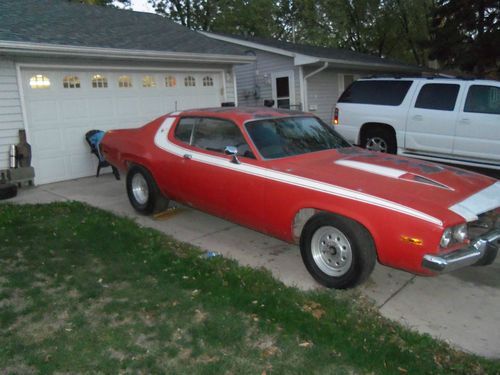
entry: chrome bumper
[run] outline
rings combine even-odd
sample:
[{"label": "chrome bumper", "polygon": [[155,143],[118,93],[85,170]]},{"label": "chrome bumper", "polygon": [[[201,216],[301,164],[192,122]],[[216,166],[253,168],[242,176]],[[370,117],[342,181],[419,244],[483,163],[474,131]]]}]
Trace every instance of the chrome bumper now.
[{"label": "chrome bumper", "polygon": [[423,257],[422,263],[422,267],[437,273],[449,272],[458,269],[475,264],[480,265],[484,265],[491,264],[495,259],[499,248],[500,234],[500,229],[495,229],[482,235],[471,242],[469,246],[452,252],[442,256],[430,255],[428,254]]}]

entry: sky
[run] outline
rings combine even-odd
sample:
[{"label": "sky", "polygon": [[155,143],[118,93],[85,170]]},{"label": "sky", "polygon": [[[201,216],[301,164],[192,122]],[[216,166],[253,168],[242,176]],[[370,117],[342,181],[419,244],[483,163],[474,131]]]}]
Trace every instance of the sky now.
[{"label": "sky", "polygon": [[148,0],[131,0],[131,7],[134,11],[149,12],[154,13],[154,10],[152,6],[148,2]]}]

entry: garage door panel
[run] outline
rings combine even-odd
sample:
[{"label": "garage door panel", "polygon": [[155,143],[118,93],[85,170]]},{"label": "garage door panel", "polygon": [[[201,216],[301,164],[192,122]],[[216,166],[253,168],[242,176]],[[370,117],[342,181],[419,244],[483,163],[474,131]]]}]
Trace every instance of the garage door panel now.
[{"label": "garage door panel", "polygon": [[89,117],[88,116],[88,111],[86,101],[80,98],[78,99],[68,99],[60,102],[59,111],[61,120],[75,120]]},{"label": "garage door panel", "polygon": [[36,175],[37,183],[46,183],[64,180],[70,178],[66,172],[66,168],[65,159],[63,155],[58,157],[48,158],[41,158],[33,163],[36,171]]},{"label": "garage door panel", "polygon": [[57,121],[58,115],[58,109],[57,102],[53,100],[38,100],[36,101],[29,102],[28,107],[28,111],[30,115],[31,120],[35,122],[40,121],[40,122],[47,121]]},{"label": "garage door panel", "polygon": [[[36,170],[36,183],[39,184],[92,175],[95,173],[97,159],[90,152],[84,137],[87,131],[93,129],[107,130],[117,128],[133,128],[141,126],[168,112],[190,108],[219,106],[222,100],[220,90],[222,77],[219,73],[209,72],[179,72],[174,70],[158,71],[126,71],[98,69],[87,70],[67,69],[30,68],[21,70],[26,106],[28,135],[33,149],[33,165]],[[38,75],[50,78],[50,86],[46,88],[31,88],[29,79]],[[107,78],[107,87],[95,88],[92,84],[92,77],[97,74]],[[79,87],[64,87],[64,78],[77,76],[80,82]],[[131,78],[132,87],[119,87],[119,79],[123,75]],[[185,87],[184,78],[188,76],[193,76],[196,81],[196,87]],[[143,87],[144,76],[154,77],[153,87]],[[203,86],[203,77],[210,75],[213,79],[214,86]],[[164,79],[168,76],[173,76],[175,80],[175,87],[167,87]]]},{"label": "garage door panel", "polygon": [[99,98],[87,99],[89,116],[94,117],[114,117],[114,106],[112,98],[106,97]]},{"label": "garage door panel", "polygon": [[45,129],[32,132],[33,143],[34,143],[33,147],[36,152],[41,152],[62,153],[64,149],[64,143],[62,138],[60,132],[59,128],[54,128],[50,129]]},{"label": "garage door panel", "polygon": [[97,164],[97,159],[94,155],[90,159],[88,154],[84,154],[80,155],[75,155],[70,157],[70,167],[72,172],[73,178],[88,176],[93,174],[96,172]]}]

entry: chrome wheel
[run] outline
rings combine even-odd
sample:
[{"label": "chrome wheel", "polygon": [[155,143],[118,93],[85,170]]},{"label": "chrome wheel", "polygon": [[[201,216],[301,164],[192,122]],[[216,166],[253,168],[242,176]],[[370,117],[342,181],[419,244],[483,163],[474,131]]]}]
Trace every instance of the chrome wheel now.
[{"label": "chrome wheel", "polygon": [[133,175],[131,183],[132,192],[133,196],[137,203],[141,205],[145,205],[148,201],[149,197],[149,187],[147,181],[141,173],[137,173]]},{"label": "chrome wheel", "polygon": [[353,256],[351,244],[345,235],[339,230],[332,226],[322,226],[316,230],[311,240],[311,252],[314,261],[321,271],[330,276],[338,277],[344,275],[350,268],[352,264],[352,260]]},{"label": "chrome wheel", "polygon": [[366,149],[373,151],[386,152],[387,152],[388,148],[386,140],[380,137],[371,137],[373,138],[368,138],[366,144]]}]

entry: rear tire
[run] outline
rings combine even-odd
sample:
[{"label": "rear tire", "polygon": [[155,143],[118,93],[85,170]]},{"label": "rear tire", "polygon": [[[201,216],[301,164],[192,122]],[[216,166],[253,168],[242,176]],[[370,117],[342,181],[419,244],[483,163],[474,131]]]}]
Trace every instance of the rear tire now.
[{"label": "rear tire", "polygon": [[329,288],[342,289],[351,288],[365,281],[371,273],[375,265],[376,259],[376,252],[374,243],[370,234],[365,228],[353,220],[337,215],[323,213],[312,217],[305,226],[300,239],[300,248],[303,261],[307,269],[316,281]]},{"label": "rear tire", "polygon": [[17,190],[17,185],[9,183],[0,183],[0,200],[2,200],[12,198],[16,196],[17,194],[18,188]]},{"label": "rear tire", "polygon": [[166,210],[170,201],[163,196],[150,172],[145,168],[138,165],[134,165],[129,170],[127,174],[126,184],[128,197],[131,204],[137,212],[146,215]]},{"label": "rear tire", "polygon": [[396,154],[397,150],[397,144],[395,136],[392,132],[387,129],[383,128],[375,128],[373,129],[369,129],[363,136],[361,143],[362,147],[372,151],[377,151],[385,153]]}]

